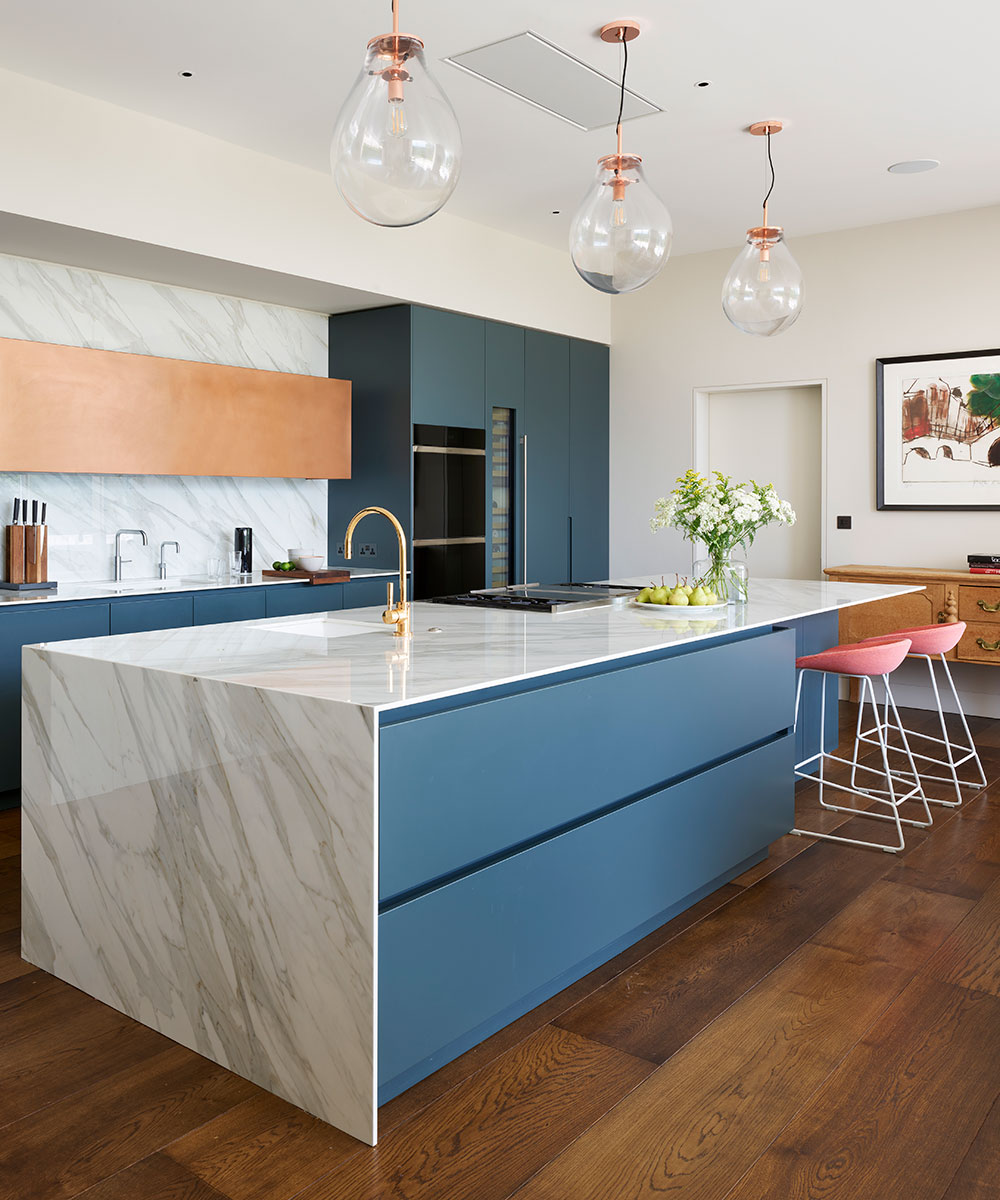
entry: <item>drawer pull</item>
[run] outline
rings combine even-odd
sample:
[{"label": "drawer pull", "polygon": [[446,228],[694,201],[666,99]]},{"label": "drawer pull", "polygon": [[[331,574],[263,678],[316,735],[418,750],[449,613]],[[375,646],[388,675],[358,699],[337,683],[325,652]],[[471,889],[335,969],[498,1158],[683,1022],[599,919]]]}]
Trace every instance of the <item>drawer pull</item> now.
[{"label": "drawer pull", "polygon": [[988,642],[981,637],[976,639],[976,643],[981,649],[992,652],[1000,650],[1000,640],[993,642]]},{"label": "drawer pull", "polygon": [[993,613],[1000,612],[1000,600],[995,604],[990,604],[981,599],[977,601],[977,606],[984,611]]}]

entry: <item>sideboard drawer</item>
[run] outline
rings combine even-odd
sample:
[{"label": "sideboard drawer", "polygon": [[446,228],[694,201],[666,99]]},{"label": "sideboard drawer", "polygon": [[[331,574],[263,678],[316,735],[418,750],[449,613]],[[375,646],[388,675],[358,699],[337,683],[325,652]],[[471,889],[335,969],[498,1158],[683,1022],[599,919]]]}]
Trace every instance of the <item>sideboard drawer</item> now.
[{"label": "sideboard drawer", "polygon": [[1000,665],[1000,623],[994,619],[993,623],[981,622],[970,622],[956,649],[955,658],[960,661],[986,663]]},{"label": "sideboard drawer", "polygon": [[1000,624],[1000,582],[997,586],[963,585],[959,586],[959,619],[969,622],[995,622]]}]

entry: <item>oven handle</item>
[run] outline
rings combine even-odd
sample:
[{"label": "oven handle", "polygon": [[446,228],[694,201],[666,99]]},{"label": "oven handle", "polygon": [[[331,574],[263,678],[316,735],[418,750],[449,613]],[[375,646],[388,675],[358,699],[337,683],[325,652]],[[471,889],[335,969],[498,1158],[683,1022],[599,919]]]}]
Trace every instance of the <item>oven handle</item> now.
[{"label": "oven handle", "polygon": [[527,585],[528,577],[528,446],[528,438],[526,434],[521,437],[523,452],[522,462],[523,476],[522,509],[522,583]]}]

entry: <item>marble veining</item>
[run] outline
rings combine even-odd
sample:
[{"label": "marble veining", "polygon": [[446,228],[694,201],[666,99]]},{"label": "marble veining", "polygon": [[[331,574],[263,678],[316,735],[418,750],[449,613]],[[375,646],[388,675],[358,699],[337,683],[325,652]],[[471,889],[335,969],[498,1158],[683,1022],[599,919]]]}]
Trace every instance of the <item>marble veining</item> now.
[{"label": "marble veining", "polygon": [[375,1141],[375,727],[371,712],[307,698],[33,650],[24,655],[23,954],[29,961],[363,1140]]},{"label": "marble veining", "polygon": [[[708,640],[741,629],[764,627],[800,617],[919,589],[908,586],[758,579],[752,582],[750,605],[730,608],[719,618],[656,613],[630,606],[555,615],[509,611],[488,611],[427,603],[413,604],[411,641],[401,643],[380,620],[381,607],[313,617],[294,616],[244,624],[178,629],[60,644],[66,654],[225,681],[376,708],[394,708],[682,644]],[[330,620],[346,636],[321,637],[323,620]],[[645,579],[617,581],[641,585]],[[301,628],[311,620],[312,633]]]},{"label": "marble veining", "polygon": [[[227,553],[235,526],[253,526],[259,566],[284,556],[291,546],[326,547],[327,483],[321,480],[250,479],[0,473],[0,505],[17,496],[44,499],[48,504],[50,577],[63,582],[111,578],[114,534],[119,527],[142,527],[148,532],[151,546],[129,545],[131,576],[155,575],[160,541],[179,540],[181,553],[167,552],[171,573],[196,574],[205,572],[207,560]],[[320,376],[327,375],[327,319],[320,314],[9,256],[0,256],[0,336]],[[10,509],[0,512],[0,525],[10,519]]]}]

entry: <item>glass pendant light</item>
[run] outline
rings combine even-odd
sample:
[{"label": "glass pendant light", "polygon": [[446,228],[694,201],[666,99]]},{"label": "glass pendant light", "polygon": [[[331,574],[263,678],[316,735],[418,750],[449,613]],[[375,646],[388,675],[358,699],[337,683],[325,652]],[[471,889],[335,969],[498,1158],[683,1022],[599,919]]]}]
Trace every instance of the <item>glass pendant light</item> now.
[{"label": "glass pendant light", "polygon": [[762,121],[750,126],[749,133],[766,137],[767,160],[770,171],[770,185],[764,199],[762,225],[747,230],[747,244],[737,257],[725,279],[722,291],[722,308],[729,321],[740,330],[758,336],[772,336],[790,327],[800,315],[803,298],[802,272],[784,240],[784,229],[768,224],[768,202],[774,187],[775,177],[770,145],[771,134],[782,131],[781,121]]},{"label": "glass pendant light", "polygon": [[352,210],[369,222],[383,226],[410,226],[426,220],[443,206],[457,185],[461,159],[461,136],[457,120],[449,102],[428,71],[421,39],[399,33],[398,0],[392,0],[393,32],[370,40],[362,70],[338,117],[331,147],[331,166],[338,190]]},{"label": "glass pendant light", "polygon": [[672,239],[672,223],[667,209],[646,181],[640,156],[622,153],[622,123],[628,55],[627,43],[639,35],[639,25],[633,21],[615,21],[601,28],[603,41],[622,44],[624,53],[617,131],[617,153],[599,158],[596,176],[572,222],[570,234],[570,252],[575,269],[588,284],[605,293],[617,294],[635,290],[650,282],[664,265],[669,255]]}]

